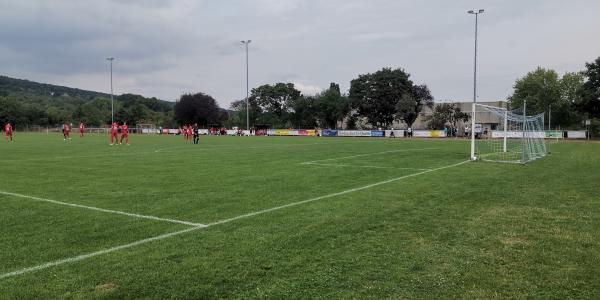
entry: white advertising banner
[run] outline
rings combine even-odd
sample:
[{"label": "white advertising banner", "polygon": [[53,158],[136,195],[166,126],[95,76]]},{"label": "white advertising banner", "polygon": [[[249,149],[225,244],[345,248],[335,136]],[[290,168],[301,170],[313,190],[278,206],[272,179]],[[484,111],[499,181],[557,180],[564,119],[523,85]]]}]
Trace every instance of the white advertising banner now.
[{"label": "white advertising banner", "polygon": [[371,131],[369,130],[339,130],[337,134],[338,136],[355,137],[370,137],[371,135]]},{"label": "white advertising banner", "polygon": [[567,131],[567,138],[572,139],[585,139],[586,137],[586,131]]},{"label": "white advertising banner", "polygon": [[443,130],[413,130],[413,137],[424,137],[433,138],[446,137]]},{"label": "white advertising banner", "polygon": [[[533,131],[531,132],[525,132],[525,137],[532,138],[545,138],[547,134],[543,131]],[[509,138],[522,138],[523,136],[523,132],[517,131],[507,131],[506,133],[506,137]],[[504,138],[505,132],[503,131],[492,131],[492,138]]]}]

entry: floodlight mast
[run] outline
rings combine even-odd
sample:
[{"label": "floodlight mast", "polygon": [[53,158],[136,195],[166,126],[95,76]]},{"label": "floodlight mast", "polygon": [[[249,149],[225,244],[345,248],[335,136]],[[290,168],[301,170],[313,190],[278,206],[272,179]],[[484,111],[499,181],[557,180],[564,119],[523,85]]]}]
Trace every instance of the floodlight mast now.
[{"label": "floodlight mast", "polygon": [[245,45],[246,57],[246,119],[247,123],[246,130],[247,130],[249,135],[250,135],[249,122],[249,73],[248,52],[248,47],[250,42],[251,44],[251,40],[240,41]]},{"label": "floodlight mast", "polygon": [[114,57],[109,57],[105,59],[109,61],[110,61],[110,81],[111,99],[111,124],[114,123],[114,105],[113,86],[113,63]]},{"label": "floodlight mast", "polygon": [[471,128],[471,160],[476,160],[475,151],[475,117],[477,90],[476,91],[477,81],[477,50],[478,28],[478,14],[484,13],[484,9],[480,9],[476,11],[472,10],[467,11],[470,14],[475,14],[475,36],[474,59],[474,74],[473,93],[472,114],[471,119],[472,117]]}]

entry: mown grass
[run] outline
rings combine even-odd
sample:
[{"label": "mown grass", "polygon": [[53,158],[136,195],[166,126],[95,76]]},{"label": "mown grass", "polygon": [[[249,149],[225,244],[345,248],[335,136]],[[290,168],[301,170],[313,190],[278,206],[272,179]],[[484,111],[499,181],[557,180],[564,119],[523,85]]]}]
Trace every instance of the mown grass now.
[{"label": "mown grass", "polygon": [[[0,298],[15,299],[65,298],[70,299],[107,298],[431,298],[593,298],[600,294],[600,184],[600,143],[560,143],[551,145],[552,155],[524,166],[478,162],[442,169],[348,193],[237,220],[83,260],[0,280]],[[18,134],[14,143],[0,143],[2,174],[0,190],[116,210],[207,224],[246,214],[401,177],[467,160],[469,143],[452,140],[424,140],[331,138],[203,137],[199,146],[171,136],[132,136],[131,146],[109,146],[106,136],[88,136],[64,142],[58,135]],[[183,229],[185,225],[146,220],[46,203],[12,196],[0,195],[0,274],[104,249]],[[328,165],[301,163],[350,156],[354,157],[322,161]]]}]

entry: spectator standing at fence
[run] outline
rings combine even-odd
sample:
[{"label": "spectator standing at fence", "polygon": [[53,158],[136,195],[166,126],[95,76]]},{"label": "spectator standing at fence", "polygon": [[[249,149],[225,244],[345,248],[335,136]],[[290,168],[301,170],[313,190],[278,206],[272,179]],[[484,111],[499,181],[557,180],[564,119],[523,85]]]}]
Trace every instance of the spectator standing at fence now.
[{"label": "spectator standing at fence", "polygon": [[123,122],[123,125],[119,126],[119,127],[121,130],[121,134],[120,143],[118,144],[122,144],[124,137],[126,141],[127,146],[128,144],[129,146],[128,139],[128,126],[126,122]]},{"label": "spectator standing at fence", "polygon": [[111,144],[109,145],[114,145],[115,141],[118,143],[118,124],[115,122],[114,121],[111,125],[110,131],[111,137]]},{"label": "spectator standing at fence", "polygon": [[79,127],[80,137],[83,137],[84,136],[84,132],[85,126],[83,122],[80,122]]},{"label": "spectator standing at fence", "polygon": [[407,131],[408,133],[408,137],[411,138],[412,138],[413,134],[412,129],[411,127],[408,127]]},{"label": "spectator standing at fence", "polygon": [[6,139],[8,142],[12,142],[13,140],[13,130],[12,126],[9,121],[8,123],[6,123],[4,127],[4,131]]}]

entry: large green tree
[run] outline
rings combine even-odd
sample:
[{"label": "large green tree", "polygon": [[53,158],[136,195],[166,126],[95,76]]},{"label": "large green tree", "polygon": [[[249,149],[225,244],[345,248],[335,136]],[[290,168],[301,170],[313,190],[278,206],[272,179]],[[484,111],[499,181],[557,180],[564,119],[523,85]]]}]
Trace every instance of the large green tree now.
[{"label": "large green tree", "polygon": [[277,83],[273,85],[263,85],[253,89],[251,93],[250,99],[255,101],[265,112],[272,113],[280,117],[282,117],[284,113],[289,111],[293,100],[300,98],[301,92],[295,88],[293,83]]},{"label": "large green tree", "polygon": [[525,100],[527,104],[527,113],[533,115],[548,110],[549,105],[557,105],[561,100],[560,80],[558,75],[554,70],[538,67],[537,69],[529,73],[515,82],[513,94],[508,98],[513,108],[522,108]]},{"label": "large green tree", "polygon": [[344,119],[350,111],[350,103],[347,97],[342,95],[338,84],[332,82],[329,89],[321,93],[315,97],[315,113],[321,127],[332,128],[332,129],[336,128],[338,122]]},{"label": "large green tree", "polygon": [[426,85],[412,85],[408,93],[404,94],[400,99],[396,105],[396,119],[400,120],[407,124],[408,127],[412,127],[412,125],[418,117],[422,110],[425,106],[429,107],[433,107],[433,97],[430,92]]},{"label": "large green tree", "polygon": [[360,75],[351,81],[349,96],[352,102],[354,108],[356,108],[359,116],[367,118],[367,122],[373,126],[377,127],[382,126],[387,127],[392,124],[396,116],[396,107],[401,98],[410,93],[413,83],[409,79],[409,74],[402,69],[384,68],[374,73]]},{"label": "large green tree", "polygon": [[586,69],[584,73],[586,80],[583,84],[582,91],[582,96],[579,103],[577,103],[577,107],[580,112],[585,115],[589,118],[600,118],[600,56],[596,60],[590,63],[586,63]]},{"label": "large green tree", "polygon": [[[230,110],[233,112],[228,123],[232,126],[237,126],[242,128],[246,128],[246,99],[234,101],[230,105]],[[249,99],[248,103],[249,115],[249,124],[251,128],[258,124],[264,124],[262,121],[263,110],[258,106],[255,99]]]},{"label": "large green tree", "polygon": [[460,108],[456,104],[452,103],[442,103],[434,107],[432,114],[425,117],[425,120],[429,129],[442,129],[447,126],[450,126],[451,128],[455,128],[459,120],[465,122],[469,120],[469,114],[462,112]]},{"label": "large green tree", "polygon": [[206,94],[200,92],[195,94],[185,94],[181,96],[179,101],[175,104],[175,119],[180,124],[190,124],[197,123],[201,126],[207,126],[213,124],[220,124],[222,120],[221,110],[214,98]]},{"label": "large green tree", "polygon": [[537,69],[520,78],[515,82],[513,94],[509,98],[510,105],[514,110],[522,107],[525,100],[527,103],[527,114],[532,115],[544,112],[551,112],[551,118],[547,118],[546,122],[552,121],[552,125],[557,125],[568,126],[578,122],[579,118],[575,112],[574,107],[575,103],[580,102],[580,97],[583,80],[582,74],[576,73],[567,73],[561,78],[554,70],[538,67]]},{"label": "large green tree", "polygon": [[318,98],[314,96],[302,96],[291,101],[291,107],[292,111],[289,115],[289,122],[291,122],[292,126],[296,128],[312,128],[316,126],[317,122],[316,116],[318,115],[317,109],[315,104]]}]

